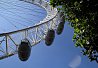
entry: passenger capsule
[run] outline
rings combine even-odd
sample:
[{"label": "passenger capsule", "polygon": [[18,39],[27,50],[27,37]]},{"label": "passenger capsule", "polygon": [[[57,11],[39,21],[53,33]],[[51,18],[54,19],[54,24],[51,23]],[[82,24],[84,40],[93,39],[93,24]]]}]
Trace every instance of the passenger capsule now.
[{"label": "passenger capsule", "polygon": [[65,23],[65,18],[66,17],[62,16],[61,21],[64,25]]},{"label": "passenger capsule", "polygon": [[30,42],[26,39],[24,40],[22,40],[18,48],[18,56],[21,61],[25,61],[28,60],[29,57],[31,52],[31,47]]},{"label": "passenger capsule", "polygon": [[63,31],[64,27],[64,23],[60,22],[58,25],[56,32],[59,36]]},{"label": "passenger capsule", "polygon": [[60,12],[60,18],[61,16],[60,21],[60,22],[65,23],[65,17],[63,12]]},{"label": "passenger capsule", "polygon": [[49,46],[53,43],[55,36],[55,31],[52,29],[48,30],[48,31],[45,38],[45,43],[48,47]]}]

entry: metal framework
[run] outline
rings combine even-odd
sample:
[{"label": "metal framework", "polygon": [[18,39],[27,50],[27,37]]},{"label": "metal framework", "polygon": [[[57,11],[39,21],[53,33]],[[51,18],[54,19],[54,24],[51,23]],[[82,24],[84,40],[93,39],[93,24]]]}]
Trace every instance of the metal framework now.
[{"label": "metal framework", "polygon": [[17,49],[22,39],[23,40],[25,38],[27,38],[30,42],[32,47],[33,46],[34,46],[39,43],[46,38],[45,37],[45,36],[48,29],[52,29],[56,30],[57,26],[59,22],[59,18],[57,9],[52,7],[52,6],[49,5],[49,2],[48,2],[44,0],[21,0],[19,1],[24,1],[28,3],[34,4],[40,7],[45,9],[47,11],[47,15],[43,20],[38,23],[37,23],[34,25],[30,27],[29,27],[19,30],[11,32],[5,33],[0,34],[0,60],[14,55],[15,54],[17,54]]}]

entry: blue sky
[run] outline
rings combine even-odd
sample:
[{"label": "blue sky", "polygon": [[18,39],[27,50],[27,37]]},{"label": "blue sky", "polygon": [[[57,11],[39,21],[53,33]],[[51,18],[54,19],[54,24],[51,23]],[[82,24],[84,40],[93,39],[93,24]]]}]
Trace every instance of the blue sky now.
[{"label": "blue sky", "polygon": [[[72,39],[73,33],[74,33],[73,28],[72,28],[68,25],[68,21],[67,23],[66,21],[65,26],[63,33],[60,35],[56,35],[55,39],[52,45],[50,46],[46,46],[44,40],[40,43],[33,47],[32,48],[32,49],[31,55],[28,61],[24,62],[20,61],[17,54],[11,57],[1,60],[0,61],[0,68],[98,68],[98,64],[95,62],[89,62],[89,59],[85,56],[83,56],[81,52],[81,48],[77,48],[75,47],[73,41],[72,43]],[[2,24],[2,20],[0,16],[0,25],[4,24],[4,21]],[[10,25],[9,25],[5,23],[5,25],[12,26]],[[38,20],[37,17],[36,20]],[[41,9],[40,11],[42,11]],[[0,27],[1,29],[1,25]]]}]

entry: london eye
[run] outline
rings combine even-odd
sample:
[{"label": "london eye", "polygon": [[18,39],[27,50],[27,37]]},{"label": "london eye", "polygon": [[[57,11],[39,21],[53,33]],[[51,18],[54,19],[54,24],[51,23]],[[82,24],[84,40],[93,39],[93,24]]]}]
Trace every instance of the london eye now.
[{"label": "london eye", "polygon": [[7,58],[16,54],[18,54],[18,56],[21,61],[25,61],[28,60],[29,57],[31,52],[31,47],[32,47],[39,43],[43,40],[44,40],[46,45],[49,46],[51,45],[55,37],[55,33],[57,33],[59,36],[62,32],[64,27],[65,20],[64,22],[64,17],[62,12],[58,12],[57,8],[52,7],[47,1],[43,0],[12,0],[6,1],[8,0],[0,0],[0,24],[1,22],[0,27],[0,60]]}]

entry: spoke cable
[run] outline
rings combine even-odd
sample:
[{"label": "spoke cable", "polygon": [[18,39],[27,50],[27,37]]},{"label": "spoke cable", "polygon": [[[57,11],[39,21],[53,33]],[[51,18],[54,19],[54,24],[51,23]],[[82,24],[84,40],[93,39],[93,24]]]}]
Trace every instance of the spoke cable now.
[{"label": "spoke cable", "polygon": [[11,3],[5,2],[1,0],[0,1],[4,3],[13,5],[14,6],[19,7],[30,10],[31,11],[33,11],[39,13],[44,14],[44,12],[37,11],[33,9],[33,10],[29,8],[24,7]]},{"label": "spoke cable", "polygon": [[2,19],[3,18],[16,28],[18,29],[19,28],[15,25],[4,16],[5,15],[0,14],[1,17],[2,15]]},{"label": "spoke cable", "polygon": [[31,22],[34,22],[29,20],[28,19],[21,16],[15,13],[14,13],[11,11],[1,6],[0,7],[9,12],[12,13],[17,16],[30,22],[27,22],[31,24],[33,24]]},{"label": "spoke cable", "polygon": [[[22,11],[22,14],[33,15],[33,16],[37,16],[37,17],[39,16],[42,17],[41,15],[35,15],[35,14],[27,13],[27,12],[25,13],[23,10],[18,9],[19,7],[18,8],[15,8],[15,7],[10,7],[10,5],[7,4],[1,3],[0,4],[2,4],[2,5],[6,5],[6,7],[8,7],[7,9],[11,10],[12,9],[16,10],[16,11]],[[43,15],[45,15],[43,14]],[[9,7],[10,7],[10,8]],[[25,9],[24,10],[25,10]]]}]

